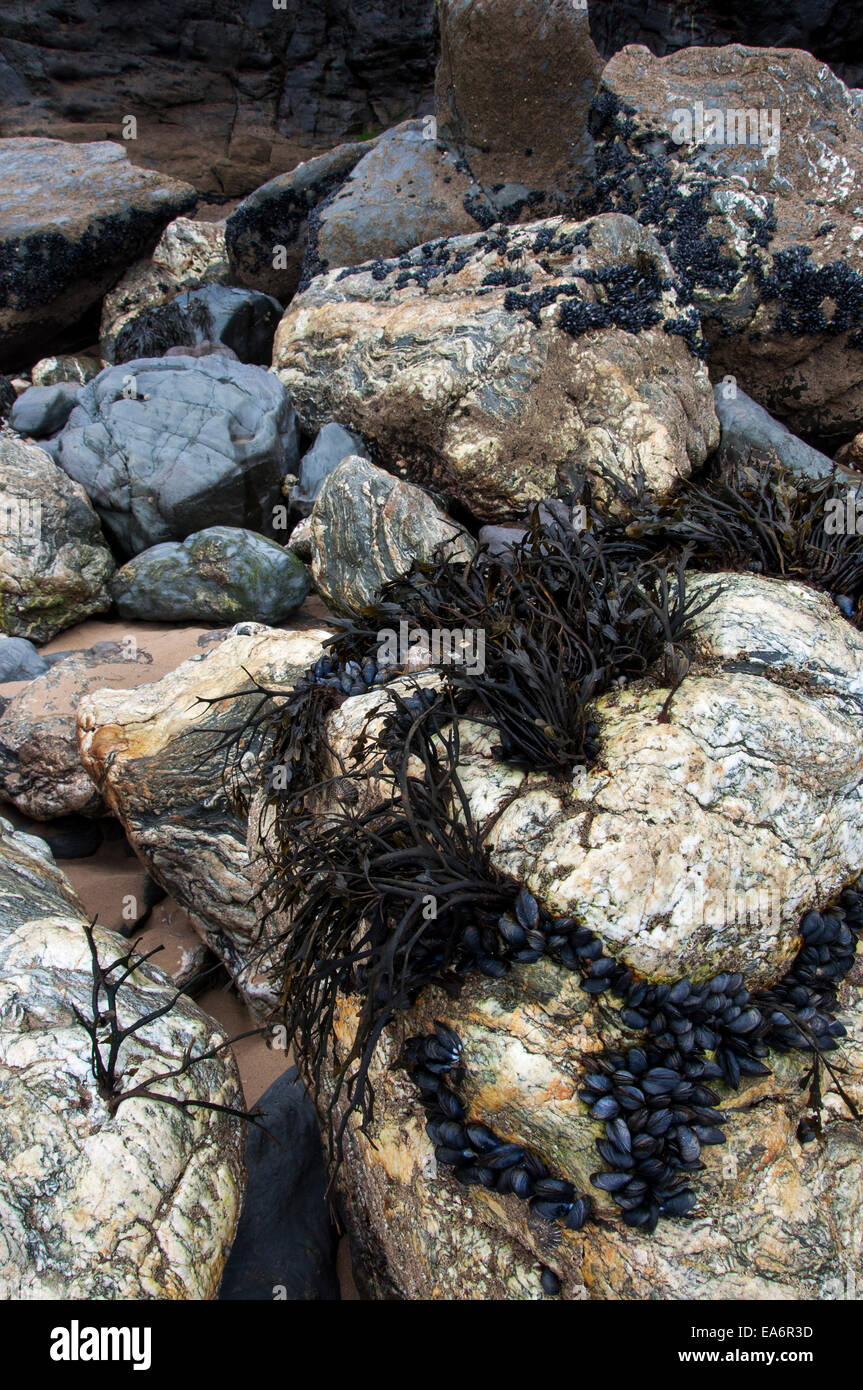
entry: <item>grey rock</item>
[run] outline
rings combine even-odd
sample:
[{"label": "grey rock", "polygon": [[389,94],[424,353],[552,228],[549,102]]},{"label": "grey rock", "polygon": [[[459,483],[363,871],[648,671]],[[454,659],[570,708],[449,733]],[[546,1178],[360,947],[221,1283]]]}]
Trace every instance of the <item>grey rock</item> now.
[{"label": "grey rock", "polygon": [[214,355],[199,358],[179,357],[138,360],[107,369],[80,391],[79,403],[57,441],[55,456],[61,467],[84,486],[121,551],[131,555],[167,540],[181,540],[201,529],[225,523],[268,532],[284,474],[296,466],[298,455],[296,420],[288,396],[275,377],[259,368]]},{"label": "grey rock", "polygon": [[774,456],[790,471],[811,478],[831,477],[835,470],[833,461],[801,440],[742,391],[719,383],[715,389],[715,402],[721,429],[720,456],[723,462],[747,461],[751,453]]},{"label": "grey rock", "polygon": [[130,163],[125,145],[109,142],[74,144],[38,137],[0,139],[0,184],[3,188],[3,219],[0,231],[0,364],[34,357],[60,331],[68,328],[115,283],[120,273],[154,243],[165,224],[195,204],[195,192],[190,186]]},{"label": "grey rock", "polygon": [[304,516],[309,516],[315,501],[326,478],[348,456],[368,457],[361,439],[357,434],[335,423],[328,423],[319,432],[312,447],[301,459],[299,484],[290,490],[289,498],[292,507]]},{"label": "grey rock", "polygon": [[38,439],[55,435],[66,423],[77,401],[79,385],[70,381],[51,385],[33,386],[17,397],[9,416],[9,423],[19,434]]},{"label": "grey rock", "polygon": [[223,344],[242,362],[270,366],[274,335],[282,314],[282,308],[278,300],[253,290],[216,284],[212,284],[182,293],[164,305],[144,309],[141,313],[126,320],[115,336],[111,356],[115,363],[124,363],[139,358],[162,356],[168,349],[207,344]]},{"label": "grey rock", "polygon": [[512,552],[515,547],[526,537],[527,533],[526,528],[486,525],[480,529],[478,536],[479,546],[486,546],[490,556],[498,557]]},{"label": "grey rock", "polygon": [[219,1300],[339,1300],[339,1287],[335,1267],[336,1235],[326,1198],[327,1180],[315,1107],[298,1077],[296,1066],[274,1081],[257,1104],[263,1129],[250,1126],[246,1146],[248,1181],[245,1203],[219,1292]]},{"label": "grey rock", "polygon": [[0,683],[31,680],[48,670],[48,664],[31,642],[23,638],[0,636]]},{"label": "grey rock", "polygon": [[275,542],[248,530],[224,526],[197,532],[181,543],[166,542],[143,552],[122,567],[112,581],[111,592],[121,617],[146,621],[235,623],[247,620],[268,623],[281,623],[302,604],[310,589],[309,573],[292,553]]}]

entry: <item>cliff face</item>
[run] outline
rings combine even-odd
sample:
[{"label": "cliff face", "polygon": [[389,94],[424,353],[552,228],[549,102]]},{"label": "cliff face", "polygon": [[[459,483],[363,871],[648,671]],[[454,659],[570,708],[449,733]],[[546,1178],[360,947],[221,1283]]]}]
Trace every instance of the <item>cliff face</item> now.
[{"label": "cliff face", "polygon": [[[0,135],[38,134],[73,140],[127,139],[130,159],[189,180],[202,192],[231,197],[243,194],[317,150],[372,133],[414,114],[432,88],[437,51],[434,0],[281,0],[281,8],[266,0],[38,0],[5,0],[0,19]],[[130,140],[124,121],[131,116],[137,123],[136,138]]]}]

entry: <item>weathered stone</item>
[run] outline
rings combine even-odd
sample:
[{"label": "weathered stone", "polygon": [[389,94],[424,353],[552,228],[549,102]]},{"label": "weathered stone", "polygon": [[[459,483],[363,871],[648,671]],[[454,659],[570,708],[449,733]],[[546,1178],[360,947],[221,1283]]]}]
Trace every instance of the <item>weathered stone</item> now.
[{"label": "weathered stone", "polygon": [[81,701],[78,714],[81,755],[85,767],[153,877],[189,914],[197,930],[225,964],[253,1009],[272,1006],[271,977],[259,961],[258,931],[251,899],[245,826],[232,809],[229,788],[254,769],[254,749],[236,755],[227,767],[223,741],[250,715],[259,696],[239,697],[250,688],[250,676],[269,687],[290,689],[300,674],[320,656],[326,630],[274,631],[255,624],[242,624],[206,655],[186,662],[157,683],[128,692],[101,690]]},{"label": "weathered stone", "polygon": [[48,670],[48,664],[32,643],[25,639],[16,637],[0,637],[0,683],[30,680]]},{"label": "weathered stone", "polygon": [[591,38],[587,10],[566,0],[440,0],[441,60],[437,75],[436,102],[439,135],[458,150],[475,180],[485,188],[510,183],[547,195],[547,201],[570,210],[573,202],[588,191],[592,162],[592,144],[587,129],[588,111],[598,86],[603,64]]},{"label": "weathered stone", "polygon": [[311,516],[304,518],[292,531],[287,543],[287,548],[305,564],[310,565],[312,560],[312,529]]},{"label": "weathered stone", "polygon": [[275,338],[274,365],[309,430],[334,418],[376,444],[389,465],[465,504],[481,520],[504,520],[524,513],[535,501],[567,491],[584,475],[596,477],[603,465],[630,480],[643,471],[648,489],[664,496],[715,448],[719,437],[712,392],[705,368],[683,341],[698,335],[697,318],[677,305],[669,263],[653,236],[629,219],[611,215],[580,224],[557,219],[434,243],[388,263],[318,277],[291,305]]},{"label": "weathered stone", "polygon": [[131,555],[164,541],[179,540],[211,525],[237,525],[270,532],[283,474],[295,467],[298,456],[296,420],[288,396],[275,377],[260,368],[230,360],[219,354],[200,358],[178,357],[138,360],[107,369],[81,390],[79,402],[55,445],[55,457],[62,468],[85,487],[106,528],[124,552]]},{"label": "weathered stone", "polygon": [[844,468],[856,471],[863,471],[863,433],[859,433],[838,451],[835,460],[836,464]]},{"label": "weathered stone", "polygon": [[239,361],[269,367],[274,335],[282,313],[281,305],[275,299],[252,290],[215,284],[184,292],[164,305],[146,309],[126,320],[114,339],[112,350],[113,362],[122,363],[139,358],[155,357],[204,345],[223,345]]},{"label": "weathered stone", "polygon": [[[128,1099],[112,1113],[93,1076],[90,1040],[73,1011],[86,1018],[92,1008],[92,961],[83,929],[87,919],[79,901],[44,847],[0,821],[0,1083],[4,1099],[0,1117],[0,1290],[4,1299],[209,1299],[215,1296],[239,1215],[244,1186],[243,1125],[232,1117],[199,1107],[183,1110],[156,1100]],[[212,1020],[187,999],[180,999],[169,1013],[126,1038],[119,1053],[118,1092],[149,1080],[155,1093],[243,1108],[236,1064],[226,1049],[181,1077],[157,1079],[181,1066],[187,1051],[198,1056],[225,1042]],[[137,969],[119,992],[124,1024],[167,1005],[175,993],[169,980],[153,965]],[[95,936],[101,960],[107,964],[123,952],[117,938],[97,927]]]},{"label": "weathered stone", "polygon": [[293,508],[304,516],[310,516],[315,501],[327,476],[335,470],[344,459],[350,456],[366,457],[364,446],[359,436],[334,423],[328,423],[320,430],[311,449],[303,456],[300,466],[299,483],[289,491],[289,499]]},{"label": "weathered stone", "polygon": [[55,140],[35,137],[0,140],[0,178],[4,191],[2,223],[0,227],[0,362],[15,362],[48,345],[58,330],[66,329],[102,296],[123,270],[154,243],[165,224],[196,202],[192,187],[130,164],[126,147],[117,143],[68,144]]},{"label": "weathered stone", "polygon": [[20,435],[38,439],[55,435],[64,427],[77,401],[79,385],[65,382],[43,386],[33,386],[17,397],[9,416],[9,425]]},{"label": "weathered stone", "polygon": [[254,532],[232,527],[213,527],[194,534],[182,543],[167,542],[141,553],[118,571],[111,584],[111,593],[121,617],[150,621],[236,623],[248,620],[265,623],[281,623],[301,606],[310,589],[309,575],[303,565],[286,548]]},{"label": "weathered stone", "polygon": [[101,363],[96,357],[83,354],[53,356],[42,359],[33,366],[31,377],[34,386],[49,386],[67,382],[81,386],[97,375],[101,369]]},{"label": "weathered stone", "polygon": [[385,584],[408,573],[414,562],[429,560],[438,550],[454,563],[471,559],[475,546],[465,531],[445,516],[428,495],[419,488],[395,478],[361,457],[348,457],[325,479],[312,513],[312,573],[316,587],[328,606],[338,612],[357,613],[378,597]]},{"label": "weathered stone", "polygon": [[861,173],[861,115],[857,98],[830,70],[806,53],[734,46],[716,50],[688,49],[659,60],[641,46],[623,50],[606,66],[591,122],[597,143],[598,207],[630,213],[657,232],[690,299],[701,312],[714,377],[732,374],[748,394],[801,435],[843,438],[855,430],[863,412],[863,250],[859,188]]},{"label": "weathered stone", "polygon": [[720,383],[715,389],[715,402],[721,430],[720,459],[723,465],[748,461],[751,455],[775,457],[790,472],[813,479],[829,477],[835,472],[832,460],[792,434],[787,428],[738,388],[731,389]]},{"label": "weathered stone", "polygon": [[44,642],[73,624],[110,606],[107,584],[116,567],[102,536],[98,519],[83,488],[64,473],[43,450],[11,436],[0,434],[0,506],[4,523],[0,531],[0,631]]}]

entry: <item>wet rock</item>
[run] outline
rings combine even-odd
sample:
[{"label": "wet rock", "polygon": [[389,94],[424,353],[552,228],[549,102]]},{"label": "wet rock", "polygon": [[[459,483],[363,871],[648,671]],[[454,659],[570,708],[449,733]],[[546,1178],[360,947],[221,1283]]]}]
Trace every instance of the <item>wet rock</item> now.
[{"label": "wet rock", "polygon": [[[5,1176],[0,1191],[0,1289],[4,1298],[158,1299],[195,1300],[214,1298],[237,1223],[244,1189],[244,1125],[228,1115],[197,1107],[186,1110],[151,1100],[127,1100],[112,1112],[93,1077],[90,1039],[73,1012],[86,1017],[92,1008],[93,976],[83,908],[44,846],[0,823],[0,1062],[4,1099],[0,1121],[0,1148]],[[182,1065],[186,1052],[199,1055],[225,1042],[212,1020],[187,999],[180,999],[169,1013],[126,1038],[119,1056],[118,1091],[152,1078],[153,1091],[242,1109],[243,1101],[236,1064],[227,1049],[177,1079],[155,1080]],[[174,995],[173,985],[150,963],[137,969],[120,991],[126,1024],[166,1005]],[[106,964],[126,950],[115,936],[95,928],[100,959]]]},{"label": "wet rock", "polygon": [[0,435],[0,506],[4,520],[0,533],[0,629],[8,634],[43,643],[70,626],[111,606],[106,584],[116,568],[100,531],[99,521],[83,488],[64,473],[43,450],[9,435]]},{"label": "wet rock", "polygon": [[161,174],[130,164],[125,146],[107,141],[72,145],[38,136],[0,140],[0,180],[4,189],[4,219],[0,239],[0,363],[33,356],[33,348],[50,345],[51,336],[67,328],[104,294],[121,272],[155,242],[166,223],[195,204],[194,189]]},{"label": "wet rock", "polygon": [[639,46],[623,50],[607,65],[591,119],[597,146],[598,206],[630,213],[657,232],[682,283],[682,297],[701,311],[714,379],[730,374],[751,397],[801,435],[844,438],[856,428],[863,408],[863,246],[859,226],[860,114],[857,98],[828,69],[806,53],[734,46],[713,51],[707,64],[700,49],[687,49],[660,60]]},{"label": "wet rock", "polygon": [[221,285],[209,285],[182,293],[162,306],[145,310],[124,322],[113,343],[113,362],[122,363],[139,358],[160,356],[189,347],[224,345],[237,360],[257,365],[270,366],[274,334],[282,313],[281,305],[273,298],[251,290]]},{"label": "wet rock", "polygon": [[506,183],[523,186],[522,202],[529,202],[531,192],[539,192],[547,211],[569,210],[589,189],[593,147],[587,130],[588,112],[599,83],[603,64],[590,36],[587,8],[562,0],[440,0],[441,50],[436,89],[436,106],[439,135],[457,149],[474,179],[487,190]]},{"label": "wet rock", "polygon": [[433,239],[475,231],[478,221],[464,205],[478,191],[455,157],[438,146],[432,119],[408,121],[383,134],[337,189],[311,216],[309,243],[303,271],[303,283],[331,268],[356,266],[375,259],[393,257]]},{"label": "wet rock", "polygon": [[345,144],[300,164],[294,169],[271,180],[245,198],[227,220],[225,230],[227,250],[233,275],[239,283],[271,295],[287,303],[297,290],[308,243],[309,215],[319,204],[339,187],[357,163],[367,155],[375,141]]},{"label": "wet rock", "polygon": [[179,540],[211,525],[237,525],[263,531],[270,531],[284,473],[295,467],[298,456],[296,420],[288,396],[275,377],[259,368],[212,355],[201,358],[178,357],[138,360],[105,370],[81,391],[78,403],[56,444],[57,463],[85,487],[106,528],[124,553],[132,555],[164,541]]},{"label": "wet rock", "polygon": [[327,1183],[315,1108],[293,1066],[272,1084],[258,1103],[264,1130],[250,1127],[246,1147],[248,1183],[244,1208],[219,1292],[220,1300],[339,1300],[335,1263],[336,1239],[325,1194]]},{"label": "wet rock", "polygon": [[214,527],[194,534],[182,543],[167,542],[141,553],[118,571],[111,585],[112,596],[121,617],[147,621],[234,623],[245,621],[280,623],[297,610],[309,592],[310,582],[306,568],[284,547],[251,531],[230,527]]},{"label": "wet rock", "polygon": [[244,623],[205,654],[184,663],[159,682],[127,692],[102,689],[80,701],[78,716],[81,756],[85,767],[154,879],[188,912],[197,932],[225,964],[250,1006],[258,1011],[272,1006],[270,967],[261,961],[248,870],[245,823],[235,815],[231,787],[254,768],[254,748],[227,763],[223,741],[252,712],[259,696],[240,694],[251,689],[250,675],[268,687],[290,689],[298,678],[319,657],[328,632],[320,628],[288,633]]},{"label": "wet rock", "polygon": [[742,391],[736,388],[730,394],[721,383],[715,390],[715,402],[721,429],[720,457],[724,463],[747,462],[751,455],[776,457],[790,471],[809,478],[822,478],[831,476],[835,469],[831,459],[799,439]]},{"label": "wet rock", "polygon": [[0,683],[30,680],[48,670],[48,664],[32,643],[25,639],[16,637],[0,637]]},{"label": "wet rock", "polygon": [[21,435],[38,439],[55,435],[64,427],[77,401],[79,384],[65,382],[52,385],[33,386],[17,397],[9,416],[9,425]]},{"label": "wet rock", "polygon": [[329,423],[320,430],[312,447],[302,458],[298,485],[291,489],[289,496],[292,507],[304,516],[309,516],[326,478],[349,456],[367,457],[362,440],[358,435],[334,423]]},{"label": "wet rock", "polygon": [[357,613],[376,598],[385,584],[408,573],[414,563],[430,559],[439,551],[454,563],[468,561],[475,550],[473,542],[464,530],[451,521],[422,489],[398,480],[361,457],[348,457],[325,479],[311,516],[312,572],[316,589],[335,612]]},{"label": "wet rock", "polygon": [[320,276],[293,301],[276,335],[273,364],[309,430],[335,418],[377,446],[390,466],[464,504],[483,521],[500,521],[523,515],[534,501],[572,490],[576,480],[606,467],[629,479],[642,470],[650,490],[663,496],[718,444],[718,429],[707,372],[683,339],[697,343],[697,317],[677,304],[669,262],[653,237],[630,219],[612,216],[581,223],[551,220],[433,243],[396,260]]},{"label": "wet rock", "polygon": [[99,373],[102,363],[95,357],[84,354],[52,356],[42,359],[34,365],[31,374],[33,385],[45,387],[65,383],[73,383],[79,386],[85,384]]}]

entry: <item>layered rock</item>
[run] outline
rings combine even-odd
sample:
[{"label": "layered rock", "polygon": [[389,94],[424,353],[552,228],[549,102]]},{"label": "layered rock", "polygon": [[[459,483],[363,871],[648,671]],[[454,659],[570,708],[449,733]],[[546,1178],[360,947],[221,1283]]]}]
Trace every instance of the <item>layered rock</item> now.
[{"label": "layered rock", "polygon": [[[4,1298],[148,1299],[196,1300],[214,1298],[237,1222],[244,1189],[243,1125],[232,1117],[199,1107],[184,1110],[152,1099],[129,1098],[112,1110],[93,1076],[90,1038],[74,1013],[87,1017],[92,1008],[93,978],[82,907],[45,847],[0,822],[0,1069],[4,1099],[0,1129],[0,1287]],[[180,999],[167,1014],[126,1038],[118,1056],[116,1095],[150,1080],[154,1092],[242,1109],[242,1096],[235,1062],[227,1049],[178,1078],[158,1079],[181,1065],[187,1052],[199,1056],[226,1041],[209,1018],[187,999]],[[146,964],[132,974],[118,996],[126,1024],[170,1003],[175,989],[158,968]],[[122,954],[116,938],[97,928],[94,936],[104,964]]]},{"label": "layered rock", "polygon": [[683,285],[682,297],[701,311],[714,377],[731,373],[750,396],[801,434],[843,438],[855,432],[863,411],[863,250],[858,192],[861,164],[861,118],[857,97],[823,65],[806,53],[732,46],[718,50],[687,49],[661,60],[639,46],[626,49],[608,63],[594,110],[599,207],[630,213],[657,232]]},{"label": "layered rock", "polygon": [[116,566],[103,538],[98,518],[83,487],[71,479],[42,449],[7,435],[0,435],[0,508],[3,514],[0,529],[0,629],[8,634],[43,642],[75,623],[110,606],[107,584]]},{"label": "layered rock", "polygon": [[378,446],[388,464],[456,499],[485,521],[523,514],[535,501],[571,489],[585,475],[596,479],[605,466],[629,480],[643,472],[649,490],[664,496],[717,446],[718,429],[707,371],[683,340],[698,346],[697,314],[678,306],[669,261],[652,236],[629,219],[611,215],[581,224],[555,219],[432,243],[397,260],[319,276],[291,305],[275,338],[274,365],[309,429],[335,418]]}]

